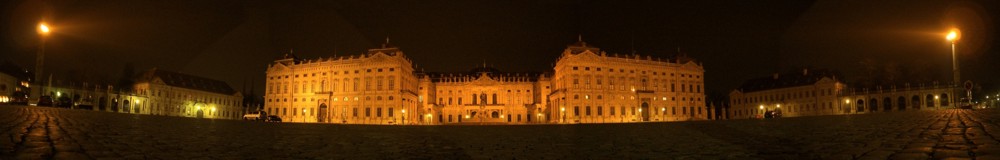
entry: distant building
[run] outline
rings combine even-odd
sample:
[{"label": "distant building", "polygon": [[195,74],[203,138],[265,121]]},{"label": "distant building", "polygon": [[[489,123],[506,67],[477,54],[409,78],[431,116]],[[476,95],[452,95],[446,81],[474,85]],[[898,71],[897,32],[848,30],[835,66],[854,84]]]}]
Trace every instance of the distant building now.
[{"label": "distant building", "polygon": [[10,63],[0,64],[0,103],[27,103],[27,96],[29,92],[30,82],[30,74],[24,69],[18,66],[14,65]]},{"label": "distant building", "polygon": [[930,84],[919,84],[915,85],[905,84],[901,86],[877,86],[873,88],[861,88],[848,90],[841,95],[842,103],[850,109],[843,112],[845,114],[870,113],[899,111],[912,110],[931,110],[947,108],[954,108],[958,106],[961,94],[965,93],[965,89],[955,87],[947,85],[940,85],[936,83]]},{"label": "distant building", "polygon": [[830,70],[812,70],[804,69],[800,72],[784,73],[749,80],[743,83],[740,87],[729,94],[731,106],[727,112],[733,119],[756,118],[762,118],[767,111],[774,111],[779,113],[784,117],[842,114],[847,109],[842,103],[838,103],[838,96],[846,87]]},{"label": "distant building", "polygon": [[[137,98],[121,99],[122,111],[146,114],[204,118],[233,119],[241,119],[244,112],[242,93],[237,92],[227,83],[217,80],[153,68],[137,75],[133,93],[128,96]],[[120,100],[114,99],[115,104]]]},{"label": "distant building", "polygon": [[782,117],[852,114],[913,110],[941,109],[947,107],[954,107],[956,99],[953,93],[961,93],[957,88],[936,84],[911,86],[907,84],[900,86],[877,86],[873,88],[850,88],[829,70],[813,70],[803,69],[801,73],[785,73],[749,80],[729,94],[731,106],[726,112],[731,119],[761,118],[769,111],[780,113]]},{"label": "distant building", "polygon": [[270,64],[267,70],[264,112],[283,117],[284,121],[365,124],[491,124],[564,123],[609,123],[655,121],[703,120],[713,113],[705,106],[704,81],[704,71],[701,65],[689,58],[659,59],[634,55],[610,56],[596,48],[580,41],[566,48],[557,62],[554,73],[507,73],[485,66],[461,73],[427,73],[415,71],[412,63],[398,48],[385,45],[358,56],[345,56],[307,60],[299,59],[290,52]]}]

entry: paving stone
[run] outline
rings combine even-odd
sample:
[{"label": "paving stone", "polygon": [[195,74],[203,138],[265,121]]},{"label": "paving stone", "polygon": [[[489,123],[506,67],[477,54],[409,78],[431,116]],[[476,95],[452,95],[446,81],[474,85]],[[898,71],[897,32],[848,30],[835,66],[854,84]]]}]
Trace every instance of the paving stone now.
[{"label": "paving stone", "polygon": [[924,153],[897,153],[892,155],[887,159],[898,160],[907,160],[926,159],[930,159],[930,157],[928,154]]},{"label": "paving stone", "polygon": [[996,110],[940,110],[885,112],[840,116],[799,117],[764,120],[726,120],[718,121],[620,124],[477,126],[399,126],[263,123],[232,120],[212,120],[49,108],[0,105],[0,127],[7,130],[0,130],[0,159],[931,159],[992,159],[1000,157],[1000,146],[994,137],[1000,137],[1000,113]]},{"label": "paving stone", "polygon": [[934,151],[933,156],[935,159],[952,158],[966,158],[970,157],[970,151],[960,150],[942,149],[938,149]]}]

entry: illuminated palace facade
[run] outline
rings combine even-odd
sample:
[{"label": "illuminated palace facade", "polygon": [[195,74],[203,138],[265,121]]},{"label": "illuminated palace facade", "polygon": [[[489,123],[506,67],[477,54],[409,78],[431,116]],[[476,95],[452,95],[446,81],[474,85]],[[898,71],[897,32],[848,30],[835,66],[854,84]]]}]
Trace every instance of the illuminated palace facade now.
[{"label": "illuminated palace facade", "polygon": [[[244,112],[242,105],[243,98],[242,93],[236,91],[226,83],[222,81],[175,72],[154,68],[138,74],[134,86],[134,98],[122,100],[122,112],[132,112],[146,114],[217,119],[241,119]],[[114,99],[112,103],[117,104],[118,99]],[[136,107],[128,107],[132,104]]]},{"label": "illuminated palace facade", "polygon": [[555,116],[554,122],[565,123],[605,123],[659,121],[705,120],[710,114],[706,107],[704,89],[704,70],[702,65],[689,58],[681,57],[666,60],[656,59],[649,56],[644,57],[635,55],[609,55],[595,47],[589,46],[582,40],[565,48],[554,69],[552,93],[545,97],[554,104],[547,111]]},{"label": "illuminated palace facade", "polygon": [[740,87],[729,94],[731,107],[728,111],[731,119],[762,118],[767,111],[773,111],[780,112],[782,117],[790,117],[841,114],[844,109],[843,104],[838,103],[838,96],[847,86],[837,79],[833,73],[827,70],[813,70],[803,69],[801,73],[796,72],[777,74],[767,77],[762,77],[746,81]]},{"label": "illuminated palace facade", "polygon": [[384,44],[381,48],[371,49],[362,55],[302,60],[289,53],[268,66],[264,111],[272,115],[277,115],[290,122],[305,122],[367,124],[528,124],[551,123],[616,123],[629,122],[699,120],[706,119],[710,113],[705,106],[702,65],[688,58],[662,59],[632,55],[609,55],[592,46],[587,46],[585,42],[580,41],[567,47],[551,73],[506,73],[484,65],[466,72],[454,73],[428,73],[415,71],[412,62],[397,48]]},{"label": "illuminated palace facade", "polygon": [[962,93],[964,90],[953,85],[941,85],[934,83],[929,85],[919,84],[915,85],[905,84],[901,86],[890,85],[871,88],[850,88],[841,81],[829,70],[812,70],[804,69],[798,73],[794,72],[777,74],[767,77],[763,77],[749,80],[729,94],[731,107],[727,112],[730,119],[742,119],[763,118],[765,113],[772,111],[780,113],[782,117],[816,116],[823,115],[861,114],[915,110],[934,110],[948,108],[956,108],[958,99],[955,93]]}]

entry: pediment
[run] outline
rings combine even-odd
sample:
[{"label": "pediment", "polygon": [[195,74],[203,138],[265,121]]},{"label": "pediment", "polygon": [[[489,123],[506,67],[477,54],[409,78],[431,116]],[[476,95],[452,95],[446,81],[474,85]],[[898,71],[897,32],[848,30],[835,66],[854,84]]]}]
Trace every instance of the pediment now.
[{"label": "pediment", "polygon": [[481,73],[479,77],[477,79],[470,82],[468,83],[471,85],[478,85],[483,86],[494,85],[498,85],[500,82],[494,79],[493,79],[485,73]]},{"label": "pediment", "polygon": [[159,77],[155,77],[155,78],[151,80],[151,83],[161,84],[165,84],[163,80]]},{"label": "pediment", "polygon": [[377,62],[389,60],[387,59],[391,57],[381,51],[378,52],[376,52],[370,55],[366,60],[372,62]]},{"label": "pediment", "polygon": [[681,66],[685,68],[701,68],[701,66],[694,61],[689,61],[687,62],[682,64]]},{"label": "pediment", "polygon": [[589,50],[586,50],[582,52],[571,56],[566,57],[567,60],[580,61],[595,61],[600,59],[602,57]]},{"label": "pediment", "polygon": [[824,77],[822,78],[815,83],[817,84],[821,84],[832,83],[836,82],[834,80],[828,77]]},{"label": "pediment", "polygon": [[288,66],[282,63],[275,63],[275,64],[268,68],[267,70],[270,71],[276,71],[274,72],[286,70],[290,68],[290,66]]}]

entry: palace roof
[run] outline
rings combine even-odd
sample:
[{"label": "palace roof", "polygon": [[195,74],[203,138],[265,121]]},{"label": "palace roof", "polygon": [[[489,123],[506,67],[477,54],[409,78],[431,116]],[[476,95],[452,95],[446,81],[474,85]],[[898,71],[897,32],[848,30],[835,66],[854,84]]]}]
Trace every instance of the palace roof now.
[{"label": "palace roof", "polygon": [[137,82],[149,82],[157,79],[162,80],[163,83],[169,86],[184,88],[203,91],[231,95],[236,93],[234,89],[226,83],[222,81],[196,76],[153,68],[153,69],[141,73],[137,79]]},{"label": "palace roof", "polygon": [[752,79],[746,81],[737,89],[744,93],[767,90],[803,86],[812,85],[820,81],[821,79],[826,78],[835,79],[835,73],[832,71],[824,69],[814,70],[803,69],[802,72],[792,72],[776,74],[771,76]]}]

